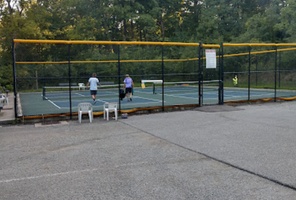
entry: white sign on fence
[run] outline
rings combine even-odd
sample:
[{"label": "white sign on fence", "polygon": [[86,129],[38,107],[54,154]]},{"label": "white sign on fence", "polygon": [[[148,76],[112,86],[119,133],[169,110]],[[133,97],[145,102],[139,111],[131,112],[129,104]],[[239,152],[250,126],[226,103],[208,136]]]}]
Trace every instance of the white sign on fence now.
[{"label": "white sign on fence", "polygon": [[206,54],[206,68],[216,68],[216,50],[214,49],[207,49],[205,50]]}]

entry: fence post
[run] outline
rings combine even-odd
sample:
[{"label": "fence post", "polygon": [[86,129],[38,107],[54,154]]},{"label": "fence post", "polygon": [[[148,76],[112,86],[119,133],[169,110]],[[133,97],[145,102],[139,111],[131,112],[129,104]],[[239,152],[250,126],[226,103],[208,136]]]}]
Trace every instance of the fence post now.
[{"label": "fence post", "polygon": [[118,49],[118,59],[117,64],[118,62],[118,68],[117,66],[118,70],[118,100],[119,104],[118,102],[119,108],[119,114],[121,111],[121,104],[120,95],[119,97],[121,86],[120,88],[121,80],[121,70],[120,55],[120,46],[119,44],[117,45]]},{"label": "fence post", "polygon": [[69,44],[68,47],[68,75],[69,91],[69,95],[70,111],[70,120],[72,120],[72,100],[71,89],[72,91],[71,82],[72,82],[71,79],[71,50],[70,52],[71,48],[71,44]]},{"label": "fence post", "polygon": [[223,43],[221,43],[219,50],[219,95],[218,93],[219,97],[219,105],[223,105],[224,103],[224,54]]},{"label": "fence post", "polygon": [[199,94],[199,106],[201,107],[203,104],[203,93],[202,89],[203,77],[203,71],[202,73],[203,68],[202,63],[203,65],[202,60],[202,44],[200,41],[199,46],[198,61],[199,59],[198,66],[198,84],[199,90],[198,88]]},{"label": "fence post", "polygon": [[277,49],[277,46],[275,46],[275,60],[274,75],[274,102],[276,102],[277,90],[277,54],[278,56],[277,51],[278,53]]},{"label": "fence post", "polygon": [[251,46],[249,46],[248,51],[249,49],[248,60],[248,101],[250,101],[250,85],[251,87],[250,82],[251,78],[250,80],[251,74]]},{"label": "fence post", "polygon": [[279,58],[278,63],[278,88],[281,88],[281,57],[282,53],[280,52],[278,52],[278,60]]},{"label": "fence post", "polygon": [[15,44],[13,40],[12,43],[12,51],[13,67],[13,82],[14,98],[14,110],[15,120],[17,117],[17,109],[18,111],[17,106],[18,106],[17,103],[17,98],[16,83],[16,59],[15,48]]}]

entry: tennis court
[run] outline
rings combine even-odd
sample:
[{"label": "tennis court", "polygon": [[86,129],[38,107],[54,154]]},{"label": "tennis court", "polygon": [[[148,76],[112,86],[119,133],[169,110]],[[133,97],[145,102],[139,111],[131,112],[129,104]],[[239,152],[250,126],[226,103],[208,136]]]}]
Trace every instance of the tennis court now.
[{"label": "tennis court", "polygon": [[[91,73],[97,72],[100,81],[112,83],[114,88],[102,88],[98,90],[97,102],[93,106],[94,113],[97,117],[102,114],[104,102],[118,102],[119,112],[132,112],[147,113],[152,112],[188,109],[205,105],[214,105],[237,101],[242,102],[296,100],[295,87],[295,70],[292,64],[283,62],[292,56],[295,49],[286,47],[296,45],[292,43],[288,44],[224,44],[223,48],[218,44],[159,42],[96,41],[32,40],[15,39],[13,44],[18,44],[17,48],[14,48],[14,83],[15,107],[19,112],[15,112],[16,119],[21,116],[23,120],[31,118],[52,114],[56,116],[75,116],[78,104],[82,102],[92,102],[91,97],[88,90],[82,91],[79,85],[87,81]],[[128,103],[126,99],[121,101],[119,97],[120,84],[123,80],[125,74],[130,74],[136,86],[133,96],[133,101]],[[22,51],[22,47],[35,49],[33,44],[37,44],[43,47],[46,51],[37,53],[45,55],[44,59],[23,60],[26,56],[26,51]],[[105,52],[105,46],[117,49],[111,54]],[[187,52],[183,55],[170,54],[173,48],[175,52]],[[237,87],[232,83],[234,75],[238,77]],[[98,49],[102,56],[93,56]],[[86,51],[91,53],[81,57],[81,53]],[[143,79],[147,85],[142,89]],[[65,54],[56,54],[56,52],[65,52]],[[192,85],[191,81],[199,81]],[[65,88],[57,87],[71,85]],[[31,73],[22,73],[28,71],[29,68]],[[144,52],[150,52],[149,56]],[[169,82],[174,84],[169,86]],[[45,54],[53,52],[49,55]],[[215,81],[212,85],[208,85]]]},{"label": "tennis court", "polygon": [[[78,90],[76,87],[71,90],[66,88],[56,87],[44,87],[42,92],[26,93],[20,93],[20,98],[22,109],[22,115],[25,116],[36,115],[57,114],[73,112],[76,112],[78,104],[82,102],[88,102],[92,103],[94,112],[99,112],[103,110],[104,103],[109,102],[118,102],[120,110],[126,110],[138,109],[140,110],[144,108],[155,107],[181,105],[197,105],[200,103],[199,98],[202,98],[202,105],[215,104],[219,104],[219,82],[215,81],[207,82],[200,89],[197,82],[175,83],[158,84],[146,83],[146,87],[135,87],[133,97],[131,102],[127,101],[127,99],[120,100],[119,95],[119,89],[117,85],[109,86],[102,86],[98,89],[97,100],[95,103],[92,101],[89,90]],[[250,90],[242,88],[229,87],[223,89],[224,101],[234,101],[245,100],[251,97],[251,99],[273,98],[275,94],[273,90],[254,89]],[[281,90],[283,91],[277,91],[277,95],[284,97],[293,95],[296,96],[296,92],[291,90],[287,91]],[[202,96],[199,96],[200,92],[199,90],[202,90]]]}]

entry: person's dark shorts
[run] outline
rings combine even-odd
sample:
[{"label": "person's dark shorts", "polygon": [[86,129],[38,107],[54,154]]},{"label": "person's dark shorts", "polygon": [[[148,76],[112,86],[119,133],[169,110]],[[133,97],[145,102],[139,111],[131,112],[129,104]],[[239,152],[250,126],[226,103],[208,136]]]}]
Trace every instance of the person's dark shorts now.
[{"label": "person's dark shorts", "polygon": [[90,94],[92,95],[96,95],[97,94],[97,90],[90,90]]},{"label": "person's dark shorts", "polygon": [[125,92],[126,90],[126,93],[132,93],[132,88],[126,88]]}]

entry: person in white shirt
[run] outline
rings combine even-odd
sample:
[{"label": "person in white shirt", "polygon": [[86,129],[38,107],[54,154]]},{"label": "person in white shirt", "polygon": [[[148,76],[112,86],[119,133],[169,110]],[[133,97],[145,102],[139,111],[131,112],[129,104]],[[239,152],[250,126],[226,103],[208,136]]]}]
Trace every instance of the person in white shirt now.
[{"label": "person in white shirt", "polygon": [[88,86],[90,87],[90,93],[92,97],[93,101],[93,104],[97,103],[96,102],[97,88],[98,90],[99,81],[97,77],[95,76],[97,76],[95,72],[94,74],[93,72],[92,77],[89,78],[87,85]]}]

